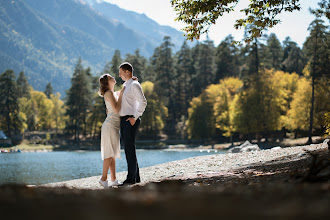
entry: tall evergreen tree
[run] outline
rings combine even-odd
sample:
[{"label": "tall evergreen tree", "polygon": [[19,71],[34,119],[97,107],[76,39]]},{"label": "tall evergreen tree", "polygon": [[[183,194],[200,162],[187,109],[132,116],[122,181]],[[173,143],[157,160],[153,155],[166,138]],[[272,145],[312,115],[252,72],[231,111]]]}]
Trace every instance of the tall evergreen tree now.
[{"label": "tall evergreen tree", "polygon": [[79,145],[80,133],[82,129],[86,130],[86,122],[88,111],[90,107],[91,97],[90,81],[85,69],[83,67],[81,58],[79,58],[74,71],[73,76],[71,80],[71,86],[67,93],[67,98],[66,102],[67,108],[67,114],[69,118],[69,123],[67,128],[73,132],[75,136],[75,139]]},{"label": "tall evergreen tree", "polygon": [[53,93],[53,89],[50,81],[46,86],[45,88],[45,92],[44,93],[46,94],[47,98],[51,98],[50,97]]},{"label": "tall evergreen tree", "polygon": [[198,61],[197,76],[199,82],[199,86],[198,91],[199,89],[199,94],[209,85],[215,82],[215,64],[214,53],[215,49],[213,43],[213,41],[207,40],[201,44],[200,45],[199,57]]},{"label": "tall evergreen tree", "polygon": [[201,94],[200,89],[198,74],[199,64],[198,60],[199,61],[201,50],[201,45],[198,41],[197,44],[191,50],[192,61],[193,65],[192,66],[191,83],[192,87],[191,94],[192,97],[196,97],[200,95]]},{"label": "tall evergreen tree", "polygon": [[281,69],[282,57],[283,52],[281,44],[277,37],[273,32],[272,34],[270,34],[267,40],[267,46],[268,52],[267,61],[266,61],[268,65],[267,67],[269,68],[273,68],[277,70],[279,70]]},{"label": "tall evergreen tree", "polygon": [[138,80],[141,84],[141,82],[145,81],[145,78],[147,66],[147,59],[144,57],[140,55],[140,52],[138,48],[134,53],[133,55],[129,54],[126,55],[126,60],[124,61],[130,62],[133,66],[134,70],[133,74],[138,77]]},{"label": "tall evergreen tree", "polygon": [[324,25],[324,21],[317,18],[310,25],[308,29],[310,32],[310,36],[307,38],[303,48],[306,54],[309,59],[312,84],[312,93],[310,113],[309,139],[308,142],[311,143],[312,139],[314,108],[315,85],[320,78],[324,77],[325,80],[329,80],[330,72],[329,73],[330,67],[329,61],[330,49],[329,50],[330,35],[328,29],[328,27]]},{"label": "tall evergreen tree", "polygon": [[259,43],[258,39],[255,39],[252,46],[250,48],[250,52],[248,56],[248,75],[244,77],[244,82],[247,83],[245,82],[249,83],[249,81],[253,81],[256,79],[252,79],[252,77],[253,75],[258,78],[260,66],[260,59],[259,55],[260,51],[259,47]]},{"label": "tall evergreen tree", "polygon": [[177,125],[177,129],[183,138],[187,138],[186,125],[186,121],[188,117],[188,109],[190,100],[193,98],[192,93],[192,86],[193,66],[191,54],[191,50],[185,41],[182,46],[181,49],[177,52],[176,56],[177,64],[176,62],[177,76],[177,83],[176,90],[177,88],[176,97],[177,102],[176,107],[178,124]]},{"label": "tall evergreen tree", "polygon": [[282,70],[286,72],[292,73],[295,72],[301,75],[302,75],[302,71],[306,63],[305,59],[301,50],[298,46],[296,42],[294,42],[289,38],[291,37],[287,37],[283,42],[283,51],[282,66]]},{"label": "tall evergreen tree", "polygon": [[1,129],[4,129],[7,134],[8,137],[10,137],[19,130],[19,105],[18,101],[19,95],[16,82],[15,75],[13,70],[6,70],[5,72],[0,75],[0,111]]},{"label": "tall evergreen tree", "polygon": [[192,88],[191,81],[193,74],[193,65],[191,53],[191,50],[185,40],[180,50],[177,53],[177,64],[176,64],[178,83],[177,89],[178,91],[178,99],[180,103],[179,111],[181,111],[181,115],[188,116],[187,109],[188,109],[189,101],[193,98],[191,92]]},{"label": "tall evergreen tree", "polygon": [[226,77],[234,77],[239,75],[239,68],[238,57],[237,55],[238,51],[237,47],[233,44],[234,39],[232,35],[230,35],[225,38],[225,40],[220,43],[216,50],[216,55],[215,53],[216,59],[216,66],[217,68],[215,76],[215,82],[217,82],[221,79],[225,78]]},{"label": "tall evergreen tree", "polygon": [[282,68],[287,72],[291,73],[295,72],[301,75],[304,67],[306,64],[303,54],[301,50],[298,46],[292,48],[288,56],[284,61],[282,64]]},{"label": "tall evergreen tree", "polygon": [[175,133],[176,117],[177,119],[175,108],[176,102],[175,98],[176,94],[176,75],[174,67],[174,59],[172,53],[172,49],[173,45],[169,36],[165,36],[163,42],[160,47],[158,51],[157,49],[154,51],[159,52],[159,56],[156,60],[155,66],[154,66],[157,73],[157,77],[155,83],[156,92],[164,102],[168,109],[168,117],[165,129],[169,135],[174,135]]},{"label": "tall evergreen tree", "polygon": [[149,60],[146,72],[149,73],[144,76],[145,79],[143,80],[148,81],[154,82],[156,81],[158,72],[157,71],[157,67],[159,62],[161,49],[159,48],[161,47],[156,47],[153,54],[149,59]]},{"label": "tall evergreen tree", "polygon": [[25,97],[29,99],[30,98],[31,98],[30,94],[31,88],[30,84],[29,84],[25,75],[23,71],[22,70],[19,74],[19,75],[16,82],[17,83],[18,95],[20,97]]},{"label": "tall evergreen tree", "polygon": [[122,81],[120,77],[119,76],[118,69],[120,65],[123,61],[122,62],[121,54],[119,50],[115,50],[115,52],[113,56],[111,61],[107,63],[105,67],[104,68],[103,73],[108,73],[113,76],[114,76],[117,82],[117,86],[121,85],[122,83]]},{"label": "tall evergreen tree", "polygon": [[[293,42],[290,37],[286,37],[282,44],[283,46],[283,57],[282,62],[286,59],[287,59],[291,50],[295,47],[297,47],[297,43]],[[284,67],[283,70],[285,71]]]}]

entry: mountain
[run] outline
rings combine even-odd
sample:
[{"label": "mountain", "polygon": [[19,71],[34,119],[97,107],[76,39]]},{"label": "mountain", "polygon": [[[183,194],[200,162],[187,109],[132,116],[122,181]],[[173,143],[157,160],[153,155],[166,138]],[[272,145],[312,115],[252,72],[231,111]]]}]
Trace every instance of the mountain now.
[{"label": "mountain", "polygon": [[83,0],[86,2],[99,12],[103,14],[106,17],[112,20],[119,21],[127,27],[139,33],[150,40],[153,44],[159,46],[159,42],[163,40],[164,36],[171,36],[171,40],[174,45],[174,51],[179,50],[182,45],[183,41],[183,33],[175,29],[168,26],[160,25],[156,22],[148,17],[144,14],[140,14],[135,12],[122,9],[116,5],[106,2],[102,0]]},{"label": "mountain", "polygon": [[[79,57],[82,57],[84,67],[91,67],[93,73],[98,74],[103,68],[106,62],[110,61],[115,50],[119,49],[124,56],[127,53],[133,53],[138,47],[142,55],[147,57],[151,56],[155,47],[160,45],[162,39],[158,41],[161,37],[155,38],[149,38],[143,30],[138,28],[133,29],[127,24],[120,22],[120,19],[115,20],[105,16],[95,8],[81,0],[19,0],[7,1],[0,1],[0,74],[7,69],[13,69],[17,75],[19,71],[25,71],[29,82],[34,89],[43,91],[47,83],[51,82],[54,89],[64,95],[66,90],[70,87],[70,79],[72,75],[74,67]],[[135,16],[139,16],[139,14],[131,12],[126,12]],[[163,26],[158,25],[159,30],[163,30]],[[172,39],[177,39],[174,35]],[[125,10],[118,9],[120,12]],[[142,18],[146,15],[140,15]]]}]

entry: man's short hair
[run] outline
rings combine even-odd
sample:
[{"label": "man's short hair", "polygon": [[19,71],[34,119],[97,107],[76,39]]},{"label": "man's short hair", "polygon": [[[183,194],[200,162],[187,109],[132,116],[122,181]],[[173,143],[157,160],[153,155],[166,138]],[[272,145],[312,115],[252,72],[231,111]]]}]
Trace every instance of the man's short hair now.
[{"label": "man's short hair", "polygon": [[134,70],[132,65],[128,62],[125,62],[123,63],[118,67],[126,71],[127,70],[131,72],[132,73],[133,73],[133,69]]}]

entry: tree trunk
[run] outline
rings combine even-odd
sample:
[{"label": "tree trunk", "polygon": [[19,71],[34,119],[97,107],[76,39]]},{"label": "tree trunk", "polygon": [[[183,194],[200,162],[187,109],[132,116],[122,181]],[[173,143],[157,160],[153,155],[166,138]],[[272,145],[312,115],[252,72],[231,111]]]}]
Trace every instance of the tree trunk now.
[{"label": "tree trunk", "polygon": [[[312,134],[313,124],[313,120],[314,104],[314,89],[315,85],[314,78],[314,74],[313,72],[312,79],[312,95],[311,102],[310,117],[309,135],[308,144],[312,143]],[[314,66],[313,68],[315,68]]]},{"label": "tree trunk", "polygon": [[315,43],[314,52],[313,61],[312,78],[312,93],[311,104],[310,115],[310,119],[309,134],[308,143],[312,143],[312,139],[313,121],[314,103],[314,96],[315,78],[316,65],[317,57],[316,59],[317,53],[318,34],[316,34],[315,37]]}]

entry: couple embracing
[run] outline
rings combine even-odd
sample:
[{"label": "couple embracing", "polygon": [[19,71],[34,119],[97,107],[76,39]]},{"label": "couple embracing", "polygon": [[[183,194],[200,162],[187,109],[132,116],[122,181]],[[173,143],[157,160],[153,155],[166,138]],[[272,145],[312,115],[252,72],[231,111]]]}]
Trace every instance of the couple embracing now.
[{"label": "couple embracing", "polygon": [[[116,92],[114,90],[114,86],[116,82],[115,78],[109,74],[102,75],[99,79],[99,95],[105,98],[104,99],[107,111],[107,117],[102,125],[101,134],[101,155],[103,162],[103,173],[99,183],[106,188],[110,186],[127,185],[135,184],[140,182],[139,168],[136,155],[135,140],[136,134],[140,123],[140,119],[147,105],[147,101],[145,97],[141,86],[136,77],[133,76],[133,67],[129,62],[124,62],[119,67],[119,76],[125,82],[122,89]],[[126,180],[122,183],[116,179],[116,173],[115,158],[120,158],[120,140],[124,149],[126,157],[128,172]],[[111,177],[109,182],[107,176],[109,168]]]}]

